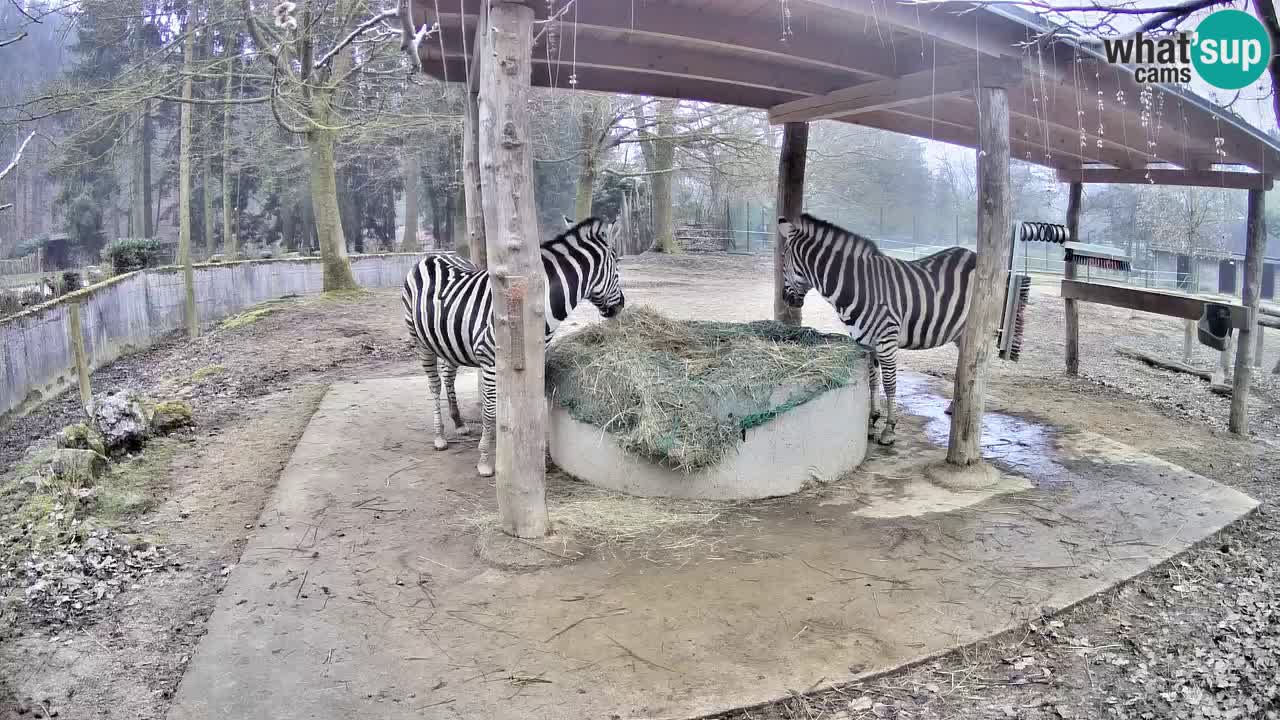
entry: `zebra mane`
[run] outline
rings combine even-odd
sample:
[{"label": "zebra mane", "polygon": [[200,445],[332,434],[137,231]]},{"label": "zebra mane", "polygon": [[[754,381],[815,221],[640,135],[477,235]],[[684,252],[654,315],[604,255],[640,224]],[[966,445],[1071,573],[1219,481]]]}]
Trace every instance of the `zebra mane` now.
[{"label": "zebra mane", "polygon": [[576,237],[582,240],[590,241],[595,240],[600,233],[593,233],[584,231],[591,225],[603,226],[604,222],[600,219],[593,216],[585,219],[575,224],[549,240],[543,241],[540,245],[541,248],[548,248],[552,246],[566,242],[572,237]]},{"label": "zebra mane", "polygon": [[[816,217],[806,212],[801,215],[800,220],[802,229],[813,239],[818,242],[829,242],[840,234],[850,238],[856,242],[865,246],[872,255],[882,254],[875,242],[867,237],[848,230],[836,224]],[[825,235],[826,240],[820,240],[824,237],[823,230],[831,231]]]}]

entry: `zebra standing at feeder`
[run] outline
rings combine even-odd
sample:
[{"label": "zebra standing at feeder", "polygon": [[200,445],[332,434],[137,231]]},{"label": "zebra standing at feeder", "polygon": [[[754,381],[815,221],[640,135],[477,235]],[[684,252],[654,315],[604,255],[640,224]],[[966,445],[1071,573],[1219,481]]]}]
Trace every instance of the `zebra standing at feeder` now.
[{"label": "zebra standing at feeder", "polygon": [[[402,296],[406,323],[429,381],[434,407],[434,445],[437,450],[446,449],[440,394],[442,376],[453,421],[461,435],[470,434],[458,408],[454,383],[458,366],[479,367],[483,413],[477,472],[486,478],[494,473],[491,459],[495,413],[495,343],[492,322],[492,297],[488,272],[457,256],[435,254],[420,260],[407,275]],[[607,226],[598,218],[587,218],[540,245],[544,273],[545,343],[583,298],[593,303],[605,318],[613,317],[625,306],[613,244],[620,225]]]},{"label": "zebra standing at feeder", "polygon": [[895,433],[896,356],[899,349],[929,349],[958,341],[969,311],[970,285],[976,265],[976,253],[962,247],[949,248],[920,259],[907,261],[887,256],[869,239],[804,213],[795,223],[779,217],[777,226],[786,246],[783,255],[783,300],[792,307],[800,308],[809,289],[816,289],[835,309],[855,341],[871,349],[871,430],[882,416],[877,406],[877,367],[882,375],[887,402],[884,424],[877,441],[886,446],[894,442]]}]

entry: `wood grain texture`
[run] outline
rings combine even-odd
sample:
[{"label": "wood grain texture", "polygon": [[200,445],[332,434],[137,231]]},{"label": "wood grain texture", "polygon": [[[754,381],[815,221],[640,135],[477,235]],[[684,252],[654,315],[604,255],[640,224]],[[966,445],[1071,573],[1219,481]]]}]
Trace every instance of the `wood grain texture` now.
[{"label": "wood grain texture", "polygon": [[[1257,320],[1262,278],[1262,262],[1267,238],[1265,226],[1265,190],[1255,189],[1248,192],[1247,227],[1247,242],[1242,295],[1243,305],[1250,313],[1251,320]],[[1247,322],[1239,329],[1234,372],[1232,398],[1228,427],[1233,434],[1248,436],[1247,402],[1252,374],[1251,352],[1253,348],[1252,335],[1256,327],[1256,322]]]},{"label": "wood grain texture", "polygon": [[[1077,302],[1073,299],[1065,299],[1065,353],[1066,371],[1069,376],[1077,376],[1079,372],[1079,315]],[[1070,182],[1066,223],[1069,234],[1069,241],[1078,241],[1078,232],[1082,201],[1083,184],[1079,182]],[[1076,274],[1075,263],[1067,262],[1064,266],[1064,279],[1074,279]]]},{"label": "wood grain texture", "polygon": [[[802,213],[809,127],[807,123],[797,122],[785,124],[779,162],[776,205],[778,215],[794,221]],[[785,245],[775,229],[774,268],[774,320],[793,325],[801,325],[802,313],[800,308],[792,308],[783,300],[783,270]]]},{"label": "wood grain texture", "polygon": [[496,383],[495,469],[500,522],[504,532],[522,538],[541,538],[549,531],[545,499],[545,437],[547,414],[544,384],[544,342],[545,287],[535,209],[528,107],[530,79],[533,9],[523,4],[497,1],[491,5],[480,77],[478,124],[480,170],[484,193],[484,222],[493,297],[495,339],[497,344]]},{"label": "wood grain texture", "polygon": [[1009,117],[1008,93],[1004,88],[982,87],[978,92],[980,115],[977,166],[978,182],[977,265],[970,289],[969,310],[959,346],[959,358],[955,379],[953,409],[947,459],[949,464],[965,466],[981,461],[981,427],[990,361],[993,355],[995,331],[1001,313],[1010,246],[1008,235],[1011,219]]}]

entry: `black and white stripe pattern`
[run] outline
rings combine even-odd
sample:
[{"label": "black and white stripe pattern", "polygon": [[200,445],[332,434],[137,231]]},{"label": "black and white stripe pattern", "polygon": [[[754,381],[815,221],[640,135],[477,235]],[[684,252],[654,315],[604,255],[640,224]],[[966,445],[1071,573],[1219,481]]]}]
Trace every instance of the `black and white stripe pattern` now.
[{"label": "black and white stripe pattern", "polygon": [[[407,275],[402,296],[406,322],[429,380],[434,407],[434,447],[440,450],[446,449],[439,388],[443,379],[453,423],[462,435],[470,433],[458,409],[454,382],[458,365],[480,368],[483,418],[477,469],[481,476],[492,476],[493,427],[495,416],[495,347],[492,323],[492,299],[489,274],[460,256],[440,254],[424,257]],[[591,301],[605,318],[612,317],[624,307],[625,299],[619,283],[617,259],[612,247],[618,226],[608,226],[597,218],[587,218],[540,246],[545,277],[545,341],[549,342],[556,329],[582,300]]]},{"label": "black and white stripe pattern", "polygon": [[785,242],[783,284],[783,299],[793,307],[801,307],[808,290],[815,289],[834,307],[855,341],[872,350],[871,383],[871,418],[873,430],[880,415],[877,405],[877,365],[882,376],[887,400],[885,424],[878,441],[891,445],[895,436],[896,353],[900,349],[927,349],[958,341],[968,315],[970,299],[969,289],[976,263],[976,253],[964,248],[949,248],[920,259],[905,261],[883,254],[871,240],[804,213],[796,223],[779,217],[778,229]]}]

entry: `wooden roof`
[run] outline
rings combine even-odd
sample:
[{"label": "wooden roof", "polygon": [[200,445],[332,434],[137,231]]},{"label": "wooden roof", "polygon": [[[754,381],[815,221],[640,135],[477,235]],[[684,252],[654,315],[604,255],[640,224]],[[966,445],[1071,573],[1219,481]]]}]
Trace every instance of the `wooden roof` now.
[{"label": "wooden roof", "polygon": [[[1237,165],[1269,175],[1280,169],[1280,142],[1189,91],[1159,85],[1144,93],[1130,73],[1106,63],[1097,53],[1061,38],[1034,42],[1049,26],[1033,15],[1004,6],[976,8],[968,4],[910,5],[888,0],[566,0],[555,0],[559,22],[535,24],[533,83],[538,86],[682,98],[770,110],[771,121],[834,119],[970,147],[976,143],[975,85],[994,79],[1009,86],[1012,157],[1063,170],[1063,177],[1090,167],[1137,169],[1162,163],[1191,170]],[[439,21],[442,32],[423,41],[418,51],[425,71],[436,78],[461,81],[475,56],[475,27],[482,0],[410,0],[418,27]],[[530,2],[540,20],[547,18],[548,1]]]}]

